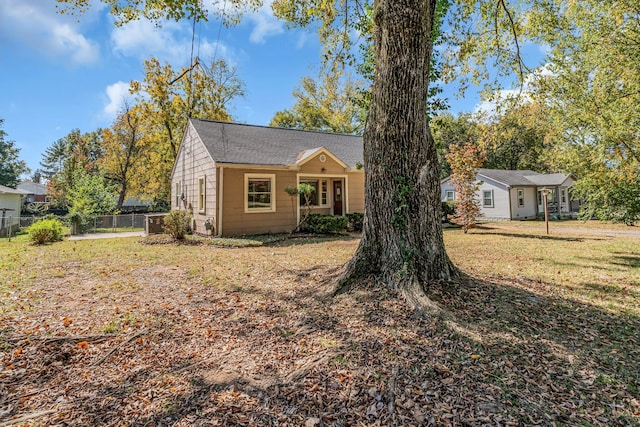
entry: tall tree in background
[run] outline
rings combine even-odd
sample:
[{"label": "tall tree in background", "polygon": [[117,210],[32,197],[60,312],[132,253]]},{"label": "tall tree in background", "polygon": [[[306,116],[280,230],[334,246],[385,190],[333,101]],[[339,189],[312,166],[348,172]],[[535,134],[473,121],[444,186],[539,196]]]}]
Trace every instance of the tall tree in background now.
[{"label": "tall tree in background", "polygon": [[143,149],[142,142],[144,137],[142,125],[143,117],[142,109],[138,106],[132,107],[125,103],[123,112],[117,116],[111,128],[107,129],[103,132],[103,142],[104,154],[101,160],[101,170],[105,177],[116,185],[118,197],[116,203],[116,209],[121,209],[126,198],[131,190],[134,172],[139,174],[148,168],[143,167],[137,172],[134,166],[144,160],[140,156]]},{"label": "tall tree in background", "polygon": [[19,182],[19,178],[21,174],[29,172],[29,169],[24,161],[19,160],[19,149],[16,147],[14,142],[6,139],[7,133],[1,128],[3,127],[4,119],[0,119],[0,184],[8,187],[15,188]]},{"label": "tall tree in background", "polygon": [[228,110],[233,100],[244,95],[244,85],[237,76],[235,70],[222,60],[218,60],[209,64],[199,63],[191,69],[185,68],[175,71],[170,64],[162,64],[156,57],[145,61],[145,77],[141,82],[135,81],[131,82],[131,92],[137,96],[137,102],[145,121],[144,125],[148,134],[146,138],[147,147],[145,154],[148,158],[146,171],[140,171],[145,174],[146,188],[140,190],[145,194],[154,194],[166,199],[170,193],[170,175],[188,118],[191,117],[211,120],[230,121],[231,117]]},{"label": "tall tree in background", "polygon": [[349,134],[361,134],[364,126],[366,112],[355,101],[359,94],[358,87],[352,79],[348,77],[341,78],[343,73],[338,72],[322,71],[317,81],[310,77],[303,78],[300,87],[292,93],[296,101],[291,109],[276,112],[269,126],[297,129],[322,131]]},{"label": "tall tree in background", "polygon": [[556,167],[576,174],[579,178],[573,189],[574,194],[585,201],[584,217],[595,217],[631,223],[638,219],[640,186],[640,114],[640,34],[638,1],[634,0],[607,1],[587,0],[577,2],[551,0],[541,3],[529,11],[528,23],[544,23],[529,29],[533,35],[550,47],[547,66],[538,72],[534,87],[534,94],[546,108],[545,113],[551,120],[555,145],[553,157]]},{"label": "tall tree in background", "polygon": [[451,144],[446,158],[452,170],[451,179],[455,188],[456,198],[456,204],[455,211],[450,221],[461,226],[465,235],[470,228],[474,228],[477,222],[477,218],[480,213],[480,202],[477,198],[476,194],[480,185],[477,179],[477,170],[482,166],[486,155],[483,149],[479,145],[467,142],[463,144]]},{"label": "tall tree in background", "polygon": [[44,151],[41,164],[44,176],[48,179],[52,197],[56,205],[62,208],[68,208],[69,204],[67,197],[68,192],[74,187],[74,182],[78,170],[91,174],[99,174],[99,167],[98,163],[103,154],[102,139],[102,129],[93,132],[82,134],[77,128],[64,137],[56,141]]},{"label": "tall tree in background", "polygon": [[520,170],[533,170],[537,172],[549,172],[553,169],[548,156],[548,145],[547,136],[550,131],[549,120],[545,117],[544,108],[539,102],[518,102],[501,113],[485,126],[484,134],[487,145],[487,157],[485,167],[495,169]]},{"label": "tall tree in background", "polygon": [[441,167],[441,173],[440,178],[445,178],[452,174],[451,167],[447,158],[450,146],[456,144],[473,144],[480,139],[480,135],[482,131],[482,126],[470,113],[453,116],[450,112],[433,117],[430,121],[430,126],[436,146],[438,155],[438,159]]}]

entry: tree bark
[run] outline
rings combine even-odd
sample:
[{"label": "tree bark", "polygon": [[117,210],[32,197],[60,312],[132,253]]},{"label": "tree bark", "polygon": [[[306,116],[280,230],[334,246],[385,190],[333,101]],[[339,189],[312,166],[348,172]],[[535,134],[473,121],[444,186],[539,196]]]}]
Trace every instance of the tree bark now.
[{"label": "tree bark", "polygon": [[439,166],[435,145],[428,126],[427,99],[432,49],[432,37],[436,0],[376,0],[374,8],[374,28],[376,70],[372,91],[372,99],[364,134],[365,214],[362,239],[356,252],[339,279],[335,292],[343,292],[364,279],[374,276],[390,287],[399,290],[411,304],[419,308],[435,309],[424,292],[432,282],[450,279],[457,271],[446,254],[442,235]]}]

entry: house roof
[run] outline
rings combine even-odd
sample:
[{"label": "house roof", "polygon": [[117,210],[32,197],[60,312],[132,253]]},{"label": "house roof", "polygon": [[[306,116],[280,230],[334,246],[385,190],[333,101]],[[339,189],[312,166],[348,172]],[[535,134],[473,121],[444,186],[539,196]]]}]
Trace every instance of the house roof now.
[{"label": "house roof", "polygon": [[487,169],[482,168],[478,170],[478,175],[491,179],[511,187],[516,186],[558,186],[564,183],[570,175],[566,175],[561,173],[547,174],[543,174],[528,170],[509,170]]},{"label": "house roof", "polygon": [[361,136],[268,127],[194,119],[189,120],[197,132],[212,158],[215,162],[235,164],[250,164],[276,166],[284,166],[293,165],[300,161],[301,157],[306,157],[324,148],[350,167],[356,167],[356,164],[363,161],[363,142]]},{"label": "house roof", "polygon": [[531,176],[527,176],[526,178],[533,182],[536,186],[560,186],[566,181],[569,176],[561,173],[556,173],[554,174],[539,174]]},{"label": "house roof", "polygon": [[30,194],[27,192],[19,189],[15,189],[1,185],[0,186],[0,194],[14,194],[25,195]]},{"label": "house roof", "polygon": [[48,194],[48,188],[46,185],[34,182],[30,180],[26,180],[21,182],[17,186],[17,188],[25,191],[31,194],[43,195]]}]

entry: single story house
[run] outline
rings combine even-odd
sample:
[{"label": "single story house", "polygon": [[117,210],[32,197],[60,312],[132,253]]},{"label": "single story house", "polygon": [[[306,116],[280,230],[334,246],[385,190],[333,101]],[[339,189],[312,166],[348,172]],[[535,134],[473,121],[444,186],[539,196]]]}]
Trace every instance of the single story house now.
[{"label": "single story house", "polygon": [[[575,180],[574,176],[560,173],[548,174],[543,174],[528,170],[508,170],[486,169],[480,168],[477,172],[476,179],[480,183],[477,197],[480,201],[480,214],[487,219],[508,220],[513,220],[535,218],[540,214],[544,213],[543,192],[547,192],[548,213],[569,215],[579,210],[579,202],[570,199],[569,189]],[[450,175],[441,181],[441,195],[443,201],[455,201],[457,195]]]},{"label": "single story house", "polygon": [[15,226],[19,225],[22,205],[22,198],[27,196],[28,192],[0,185],[0,236],[5,235],[7,230],[11,226]]},{"label": "single story house", "polygon": [[21,182],[17,185],[17,189],[23,190],[28,193],[24,203],[30,203],[34,202],[39,203],[45,203],[49,202],[49,190],[47,186],[43,184],[34,182],[30,180],[26,180]]},{"label": "single story house", "polygon": [[291,197],[284,189],[306,183],[315,189],[311,198],[312,213],[339,215],[364,211],[363,141],[360,136],[307,131],[190,119],[186,128],[171,175],[172,195],[172,210],[185,209],[193,212],[193,231],[220,236],[286,232],[294,229],[300,218],[303,203],[298,196]]}]

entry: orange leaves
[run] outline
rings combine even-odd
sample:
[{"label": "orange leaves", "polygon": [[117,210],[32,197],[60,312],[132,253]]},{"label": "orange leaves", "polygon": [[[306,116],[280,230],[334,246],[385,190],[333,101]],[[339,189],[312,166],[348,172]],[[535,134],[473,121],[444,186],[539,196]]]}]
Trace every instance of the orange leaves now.
[{"label": "orange leaves", "polygon": [[76,344],[76,347],[80,349],[88,349],[89,347],[89,343],[86,341],[81,341]]},{"label": "orange leaves", "polygon": [[67,326],[71,325],[72,321],[69,317],[65,317],[63,321],[64,328],[65,327],[69,327]]}]

